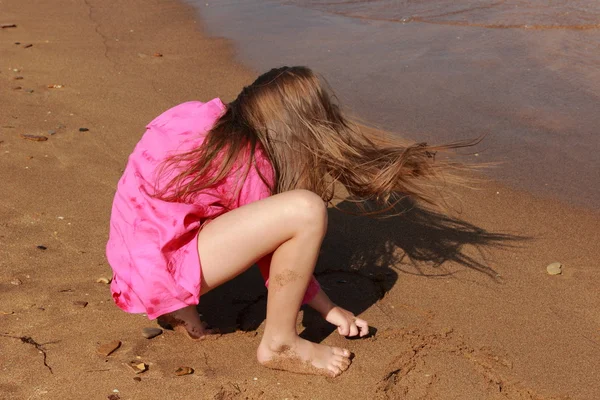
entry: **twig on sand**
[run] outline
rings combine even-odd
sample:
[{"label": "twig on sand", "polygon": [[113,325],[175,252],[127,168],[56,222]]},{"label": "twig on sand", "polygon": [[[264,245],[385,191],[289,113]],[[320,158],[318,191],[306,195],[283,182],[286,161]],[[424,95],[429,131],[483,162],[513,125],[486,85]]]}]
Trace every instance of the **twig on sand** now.
[{"label": "twig on sand", "polygon": [[22,340],[20,341],[23,343],[30,344],[32,345],[39,351],[43,354],[43,363],[45,367],[49,370],[51,374],[53,374],[53,370],[52,369],[47,363],[47,355],[46,350],[43,346],[43,344],[41,344],[37,343],[34,339],[28,336],[16,336],[5,334],[1,334],[0,332],[0,336],[5,337]]},{"label": "twig on sand", "polygon": [[239,388],[239,384],[237,383],[232,382],[228,382],[229,385],[234,389],[235,389],[238,394],[240,394],[242,392],[240,386]]}]

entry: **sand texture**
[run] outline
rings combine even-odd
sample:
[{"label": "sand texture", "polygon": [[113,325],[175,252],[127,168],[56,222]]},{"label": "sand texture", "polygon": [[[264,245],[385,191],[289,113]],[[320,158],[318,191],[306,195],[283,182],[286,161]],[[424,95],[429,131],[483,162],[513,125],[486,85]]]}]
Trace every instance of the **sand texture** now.
[{"label": "sand texture", "polygon": [[[157,0],[97,0],[65,1],[3,0],[0,8],[0,72],[0,399],[512,399],[600,399],[600,215],[487,182],[475,190],[461,190],[450,218],[406,203],[404,216],[377,221],[330,210],[328,231],[316,275],[333,300],[370,322],[374,334],[366,339],[345,340],[311,311],[302,311],[298,322],[306,338],[350,349],[356,355],[349,370],[336,379],[293,374],[262,368],[254,358],[264,324],[265,289],[257,271],[252,271],[203,297],[200,309],[208,323],[226,333],[214,340],[195,342],[169,329],[149,340],[142,335],[142,328],[157,326],[143,316],[123,313],[112,302],[108,285],[98,279],[112,276],[104,254],[112,196],[128,156],[149,121],[165,109],[187,100],[232,99],[256,74],[235,62],[230,42],[204,36],[194,10],[176,2]],[[545,268],[554,261],[562,263],[561,274],[549,275]],[[178,368],[190,368],[194,373],[178,376]]]}]

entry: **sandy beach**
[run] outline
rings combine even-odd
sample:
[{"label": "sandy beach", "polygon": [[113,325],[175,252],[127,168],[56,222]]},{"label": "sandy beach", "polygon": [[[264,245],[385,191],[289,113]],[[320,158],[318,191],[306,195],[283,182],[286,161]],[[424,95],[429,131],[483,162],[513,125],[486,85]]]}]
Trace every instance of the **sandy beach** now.
[{"label": "sandy beach", "polygon": [[[259,73],[237,62],[230,42],[206,35],[194,9],[171,0],[93,0],[67,1],[0,0],[0,180],[3,189],[0,199],[0,399],[412,399],[600,399],[600,213],[555,200],[545,199],[486,180],[473,190],[460,188],[449,217],[408,204],[402,217],[376,220],[330,211],[329,230],[315,274],[332,299],[368,320],[375,334],[364,340],[345,340],[308,310],[301,311],[298,322],[304,336],[328,344],[348,347],[355,355],[351,368],[337,379],[289,374],[262,368],[254,358],[264,323],[266,292],[257,271],[251,271],[204,297],[199,308],[208,322],[229,332],[218,339],[196,343],[168,330],[150,340],[142,336],[142,328],[158,326],[144,316],[125,314],[112,303],[109,286],[96,280],[112,276],[104,255],[112,197],[128,156],[150,120],[169,107],[188,100],[231,99]],[[97,353],[98,346],[117,340],[121,346],[107,357]],[[562,275],[548,275],[545,266],[553,262],[563,263]],[[193,367],[192,375],[176,376],[178,367]],[[147,370],[138,374],[126,365],[144,363]]]}]

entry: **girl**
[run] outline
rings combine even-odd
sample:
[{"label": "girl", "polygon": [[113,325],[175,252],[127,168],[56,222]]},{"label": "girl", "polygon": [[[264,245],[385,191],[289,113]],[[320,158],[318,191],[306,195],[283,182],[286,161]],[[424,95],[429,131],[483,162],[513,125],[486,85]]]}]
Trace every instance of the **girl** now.
[{"label": "girl", "polygon": [[307,67],[283,67],[266,72],[239,94],[235,101],[225,105],[218,98],[207,103],[189,102],[170,109],[152,121],[130,157],[116,193],[112,210],[107,256],[114,273],[111,289],[115,303],[126,312],[143,313],[188,334],[191,338],[201,339],[212,333],[202,322],[195,308],[201,295],[228,281],[255,264],[259,267],[268,288],[267,316],[264,334],[257,351],[258,361],[266,367],[304,373],[337,376],[350,366],[350,352],[345,349],[316,344],[300,338],[296,331],[296,318],[301,304],[305,303],[316,310],[344,336],[365,336],[368,332],[368,323],[332,302],[312,275],[327,226],[326,206],[334,197],[336,186],[343,185],[350,195],[360,201],[376,201],[387,210],[399,199],[398,192],[435,204],[437,195],[433,179],[448,169],[449,163],[432,163],[435,150],[466,146],[470,143],[458,143],[434,148],[423,144],[402,146],[392,139],[369,134],[364,128],[349,121],[334,102],[324,83]]}]

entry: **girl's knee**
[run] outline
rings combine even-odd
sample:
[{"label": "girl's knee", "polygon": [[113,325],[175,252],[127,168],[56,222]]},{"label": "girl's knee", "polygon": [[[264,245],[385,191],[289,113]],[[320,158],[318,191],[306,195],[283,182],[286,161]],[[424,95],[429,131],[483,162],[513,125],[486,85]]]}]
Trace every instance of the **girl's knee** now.
[{"label": "girl's knee", "polygon": [[292,212],[294,216],[301,224],[304,229],[314,229],[320,231],[324,234],[327,227],[327,208],[325,203],[319,195],[307,190],[295,190],[288,192],[291,197],[292,195],[291,204],[293,204]]}]

